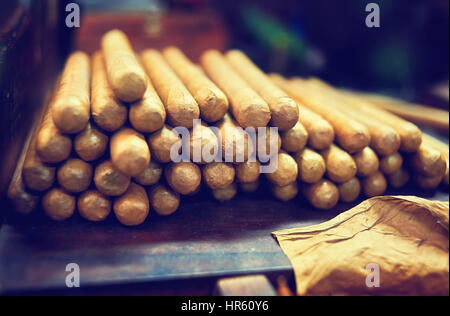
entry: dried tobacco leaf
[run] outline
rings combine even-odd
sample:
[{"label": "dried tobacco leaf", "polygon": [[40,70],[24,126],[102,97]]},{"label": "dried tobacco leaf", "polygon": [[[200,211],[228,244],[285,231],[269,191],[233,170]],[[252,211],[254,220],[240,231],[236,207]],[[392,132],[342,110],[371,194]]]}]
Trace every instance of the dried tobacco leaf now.
[{"label": "dried tobacco leaf", "polygon": [[449,295],[449,203],[432,201],[410,196],[383,196],[370,199],[327,222],[309,227],[284,230],[273,233],[278,240],[282,249],[289,258],[294,268],[297,286],[297,294],[302,295]]}]

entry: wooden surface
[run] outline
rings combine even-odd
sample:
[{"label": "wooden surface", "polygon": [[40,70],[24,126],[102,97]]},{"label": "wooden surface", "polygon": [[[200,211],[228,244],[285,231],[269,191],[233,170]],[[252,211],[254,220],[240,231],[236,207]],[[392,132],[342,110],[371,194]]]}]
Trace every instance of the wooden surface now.
[{"label": "wooden surface", "polygon": [[[186,280],[200,278],[213,278],[257,273],[270,274],[291,273],[291,265],[270,233],[276,230],[311,225],[330,219],[353,205],[341,205],[331,212],[315,211],[300,197],[288,203],[277,202],[264,187],[259,193],[249,196],[240,196],[235,200],[222,204],[212,200],[208,192],[201,192],[199,196],[184,199],[181,209],[171,217],[163,218],[152,213],[145,224],[137,228],[128,228],[120,225],[112,215],[106,222],[98,224],[88,222],[77,216],[63,223],[51,222],[39,212],[31,217],[9,216],[0,231],[0,293],[19,293],[25,291],[65,289],[66,265],[70,263],[80,264],[82,289],[112,285],[146,283],[167,280]],[[449,200],[446,190],[422,196],[444,200]],[[411,188],[405,190],[390,193],[411,193]]]}]

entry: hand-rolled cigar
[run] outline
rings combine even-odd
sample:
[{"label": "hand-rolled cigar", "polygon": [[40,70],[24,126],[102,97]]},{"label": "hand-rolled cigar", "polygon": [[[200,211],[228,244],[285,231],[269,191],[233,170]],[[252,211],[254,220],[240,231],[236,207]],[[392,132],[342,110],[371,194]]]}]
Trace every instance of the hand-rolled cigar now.
[{"label": "hand-rolled cigar", "polygon": [[234,182],[235,176],[235,170],[233,165],[226,163],[218,162],[214,162],[204,166],[202,171],[204,180],[208,187],[212,189],[212,190],[223,189],[227,187]]},{"label": "hand-rolled cigar", "polygon": [[335,98],[325,94],[318,88],[304,80],[296,78],[291,84],[295,89],[296,94],[294,96],[298,98],[303,105],[323,116],[333,127],[336,134],[336,139],[340,146],[350,153],[355,153],[360,151],[370,144],[370,133],[366,126],[355,120],[349,117],[344,113],[339,110],[339,106],[337,100]]},{"label": "hand-rolled cigar", "polygon": [[414,124],[384,110],[378,108],[366,100],[354,94],[348,93],[341,93],[347,103],[358,108],[358,110],[368,117],[375,118],[379,121],[383,122],[383,124],[391,126],[400,135],[401,141],[400,150],[406,152],[415,152],[419,147],[422,141],[422,134],[419,128]]},{"label": "hand-rolled cigar", "polygon": [[108,160],[101,163],[95,168],[94,177],[94,182],[98,190],[102,193],[109,196],[119,196],[125,193],[130,183],[130,177],[122,173],[117,169],[114,166],[112,162]]},{"label": "hand-rolled cigar", "polygon": [[212,191],[214,198],[220,202],[223,202],[228,201],[234,198],[237,193],[237,187],[236,183],[232,183],[232,184],[225,188],[221,189],[214,190]]},{"label": "hand-rolled cigar", "polygon": [[150,205],[148,197],[145,189],[137,184],[131,183],[128,188],[126,192],[121,196],[116,199],[113,204],[113,209],[116,216],[120,223],[126,226],[137,226],[143,223],[146,219],[149,213]]},{"label": "hand-rolled cigar", "polygon": [[112,132],[117,130],[124,125],[127,119],[128,111],[127,107],[116,97],[109,84],[106,72],[103,54],[101,51],[95,53],[92,59],[92,76],[91,99],[91,112],[93,119],[97,125],[106,131]]},{"label": "hand-rolled cigar", "polygon": [[279,186],[286,186],[296,181],[298,174],[298,167],[296,161],[288,154],[284,152],[278,153],[278,167],[274,172],[270,173],[266,173],[266,177],[273,183]]},{"label": "hand-rolled cigar", "polygon": [[321,92],[334,100],[334,105],[338,107],[339,111],[366,126],[370,133],[370,138],[371,140],[370,145],[378,154],[383,156],[392,154],[400,148],[401,140],[400,136],[396,130],[375,117],[366,115],[359,111],[359,107],[355,105],[351,102],[347,102],[345,96],[338,90],[319,79],[314,78],[308,80],[308,83],[315,87]]},{"label": "hand-rolled cigar", "polygon": [[92,173],[93,175],[92,166],[88,163],[87,163],[82,160],[74,158],[71,158],[65,162],[58,168],[57,173],[57,177],[58,181],[62,188],[69,192],[74,193],[79,193],[87,190],[90,185],[92,181]]},{"label": "hand-rolled cigar", "polygon": [[153,158],[162,163],[167,163],[172,161],[170,154],[173,145],[180,141],[180,137],[168,125],[164,125],[162,129],[154,133],[149,137],[148,141]]},{"label": "hand-rolled cigar", "polygon": [[13,208],[17,212],[24,215],[32,213],[36,208],[39,202],[39,196],[33,194],[27,191],[24,184],[21,180],[12,180],[8,190],[8,198],[12,204]]},{"label": "hand-rolled cigar", "polygon": [[440,151],[444,158],[446,162],[446,170],[445,175],[443,179],[444,184],[449,185],[449,145],[427,134],[423,134],[423,141],[430,146]]},{"label": "hand-rolled cigar", "polygon": [[329,210],[333,208],[338,203],[339,199],[339,191],[335,184],[328,180],[323,179],[313,184],[303,184],[302,191],[307,200],[311,203],[312,206],[320,210]]},{"label": "hand-rolled cigar", "polygon": [[150,190],[149,195],[150,202],[152,207],[156,213],[163,216],[167,216],[172,214],[179,208],[180,202],[180,195],[168,188],[162,185],[158,185]]},{"label": "hand-rolled cigar", "polygon": [[348,181],[356,176],[357,171],[357,167],[355,162],[352,156],[348,153],[337,146],[333,144],[329,149],[322,151],[322,155],[325,161],[327,170],[327,176],[333,181],[339,183],[343,183]]},{"label": "hand-rolled cigar", "polygon": [[146,91],[141,99],[131,105],[130,104],[129,118],[131,125],[137,130],[143,133],[150,133],[158,130],[162,128],[165,122],[166,118],[166,112],[160,98],[152,85],[149,81]]},{"label": "hand-rolled cigar", "polygon": [[[259,130],[256,134],[256,147],[258,158],[262,161],[271,157],[279,153],[282,145],[282,141],[280,136],[278,132],[274,131],[271,132],[270,128],[265,128],[263,133],[267,134],[265,136],[265,143],[263,142],[261,143],[262,147],[260,149],[260,135],[262,135]],[[264,140],[264,136],[262,136]]]},{"label": "hand-rolled cigar", "polygon": [[165,170],[165,175],[167,182],[172,189],[177,192],[183,195],[187,195],[192,194],[198,189],[201,183],[202,174],[200,168],[196,165],[192,163],[188,162],[182,162],[178,163],[173,163],[167,166]]},{"label": "hand-rolled cigar", "polygon": [[55,177],[55,168],[44,163],[37,153],[36,150],[36,139],[33,139],[28,150],[23,166],[22,173],[23,180],[27,188],[28,188],[34,191],[46,191],[53,185]]},{"label": "hand-rolled cigar", "polygon": [[246,193],[252,193],[256,192],[259,188],[260,184],[260,182],[259,180],[255,180],[257,181],[246,183],[239,183],[239,186],[240,190]]},{"label": "hand-rolled cigar", "polygon": [[281,134],[281,141],[282,147],[285,151],[290,152],[298,152],[302,150],[306,145],[308,141],[308,133],[304,126],[300,122],[296,122],[298,123],[292,128],[282,133]]},{"label": "hand-rolled cigar", "polygon": [[112,135],[110,146],[110,150],[111,160],[116,168],[123,173],[131,177],[135,177],[141,174],[149,165],[151,158],[149,147],[143,135],[132,129],[128,128],[124,128]]},{"label": "hand-rolled cigar", "polygon": [[112,89],[117,97],[121,100],[127,102],[134,102],[142,98],[146,90],[148,84],[146,75],[139,62],[126,35],[121,30],[112,30],[105,34],[102,38],[101,44],[105,62],[108,78]]},{"label": "hand-rolled cigar", "polygon": [[252,183],[256,182],[259,178],[260,174],[260,169],[261,165],[259,161],[250,162],[248,161],[244,163],[237,164],[235,170],[236,174],[236,178],[239,183]]},{"label": "hand-rolled cigar", "polygon": [[338,185],[340,199],[342,202],[349,203],[355,201],[359,196],[361,192],[361,186],[360,182],[358,178],[354,177],[348,181]]},{"label": "hand-rolled cigar", "polygon": [[72,147],[72,142],[71,138],[67,136],[62,134],[54,124],[52,117],[49,111],[44,118],[37,136],[36,145],[36,150],[42,160],[47,163],[58,163],[67,159],[71,153]]},{"label": "hand-rolled cigar", "polygon": [[50,218],[56,221],[62,221],[67,219],[71,217],[74,213],[76,205],[76,198],[65,191],[59,188],[53,188],[44,195],[42,199],[42,205],[45,212]]},{"label": "hand-rolled cigar", "polygon": [[203,124],[195,124],[191,131],[190,138],[190,155],[191,161],[200,164],[205,164],[213,161],[216,157],[219,150],[219,141],[216,135],[207,125],[202,123]]},{"label": "hand-rolled cigar", "polygon": [[53,120],[56,127],[63,133],[78,133],[86,127],[90,117],[90,60],[89,56],[82,52],[75,52],[69,56],[64,69],[58,89],[51,105],[51,111]]},{"label": "hand-rolled cigar", "polygon": [[83,193],[78,197],[77,204],[78,211],[81,216],[85,219],[94,222],[99,222],[105,220],[111,212],[111,202],[109,198],[96,190],[90,190]]},{"label": "hand-rolled cigar", "polygon": [[378,157],[374,151],[370,147],[366,147],[361,151],[353,155],[353,158],[356,164],[357,168],[357,175],[361,177],[365,177],[369,176],[373,174],[379,170],[380,162]]},{"label": "hand-rolled cigar", "polygon": [[430,176],[419,174],[415,174],[414,177],[414,181],[418,187],[419,187],[424,190],[434,190],[439,187],[442,181],[443,176]]},{"label": "hand-rolled cigar", "polygon": [[202,118],[208,122],[215,122],[223,118],[229,107],[228,99],[225,95],[204,73],[198,66],[194,64],[185,56],[181,50],[175,47],[169,47],[164,50],[163,54],[168,63],[190,92],[198,104]]},{"label": "hand-rolled cigar", "polygon": [[281,187],[274,184],[271,185],[271,189],[274,196],[278,199],[286,202],[291,200],[297,196],[298,192],[298,186],[297,182],[294,182],[286,186]]},{"label": "hand-rolled cigar", "polygon": [[153,50],[146,50],[141,54],[141,58],[149,76],[165,107],[169,122],[174,127],[183,126],[181,127],[192,128],[194,120],[199,118],[200,112],[198,104],[185,86],[166,62],[161,54],[157,51],[152,49]]},{"label": "hand-rolled cigar", "polygon": [[402,167],[403,163],[403,158],[400,153],[396,152],[392,154],[384,157],[380,160],[380,171],[384,173],[385,175],[389,175],[397,171]]},{"label": "hand-rolled cigar", "polygon": [[308,183],[315,183],[322,179],[326,171],[326,166],[324,158],[318,153],[308,148],[306,148],[294,155],[294,158],[297,163],[299,171],[298,172],[298,179],[303,182]]},{"label": "hand-rolled cigar", "polygon": [[298,121],[299,115],[299,111],[296,102],[270,80],[265,73],[260,70],[243,52],[236,50],[232,50],[226,53],[226,59],[234,69],[248,84],[254,90],[266,101],[269,106],[271,115],[271,125],[278,128],[281,131],[286,131],[294,127]]},{"label": "hand-rolled cigar", "polygon": [[412,169],[426,176],[430,177],[434,177],[443,176],[446,171],[446,164],[445,159],[440,151],[434,148],[428,144],[425,143],[420,146],[419,150],[410,157],[410,165]]},{"label": "hand-rolled cigar", "polygon": [[231,103],[231,109],[233,114],[240,126],[244,128],[251,127],[266,127],[271,118],[270,109],[268,104],[241,78],[229,64],[221,53],[215,50],[209,50],[204,53],[201,58],[202,65],[206,72],[219,87],[224,91]]},{"label": "hand-rolled cigar", "polygon": [[401,168],[389,175],[388,176],[388,182],[390,186],[396,189],[402,188],[403,187],[409,182],[410,178],[410,176],[408,172],[405,168]]},{"label": "hand-rolled cigar", "polygon": [[320,115],[304,106],[295,96],[297,93],[294,87],[292,87],[291,83],[279,75],[275,74],[271,74],[270,77],[272,81],[292,97],[295,99],[299,107],[299,122],[304,126],[308,133],[308,142],[310,147],[317,150],[322,150],[328,148],[333,142],[335,138],[334,130],[330,123],[321,116]]},{"label": "hand-rolled cigar", "polygon": [[217,124],[217,128],[219,129],[223,157],[226,162],[235,163],[239,163],[246,162],[250,158],[253,153],[254,149],[254,145],[252,140],[246,132],[239,126],[235,120],[233,120],[229,114],[224,115],[224,119]]},{"label": "hand-rolled cigar", "polygon": [[367,177],[362,179],[362,183],[363,191],[367,197],[371,197],[380,196],[384,194],[387,188],[387,182],[385,176],[379,171]]},{"label": "hand-rolled cigar", "polygon": [[103,156],[107,148],[108,142],[108,136],[101,132],[100,130],[88,123],[85,129],[75,137],[74,144],[74,148],[79,157],[86,161],[93,161],[98,159]]},{"label": "hand-rolled cigar", "polygon": [[161,177],[163,170],[161,165],[155,161],[152,160],[149,165],[141,174],[134,178],[134,181],[143,186],[150,186],[155,184],[158,183]]}]

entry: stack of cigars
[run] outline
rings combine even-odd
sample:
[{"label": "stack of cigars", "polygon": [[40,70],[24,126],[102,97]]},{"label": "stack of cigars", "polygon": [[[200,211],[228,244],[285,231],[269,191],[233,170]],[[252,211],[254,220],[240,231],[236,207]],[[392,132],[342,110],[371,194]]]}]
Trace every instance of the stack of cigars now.
[{"label": "stack of cigars", "polygon": [[[163,216],[171,215],[180,207],[180,196],[198,194],[202,183],[210,189],[215,199],[222,202],[232,199],[238,192],[249,193],[257,191],[265,177],[276,199],[287,201],[295,198],[300,192],[313,207],[322,210],[332,209],[338,202],[353,202],[364,193],[367,198],[384,194],[388,186],[399,189],[412,180],[422,189],[435,189],[443,182],[448,186],[449,146],[422,132],[416,125],[382,109],[361,95],[338,89],[318,79],[286,78],[276,74],[266,75],[242,52],[233,50],[223,54],[215,50],[205,51],[198,65],[192,62],[178,48],[170,47],[160,52],[151,48],[136,55],[125,34],[117,29],[103,35],[100,51],[91,56],[79,51],[71,54],[38,123],[31,136],[8,193],[18,212],[29,214],[40,204],[45,212],[52,220],[61,221],[70,218],[77,209],[82,217],[90,221],[103,221],[113,212],[120,223],[127,226],[136,226],[145,222],[151,211]],[[234,160],[226,162],[172,162],[171,149],[181,138],[173,129],[180,126],[196,131],[201,140],[190,141],[191,155],[197,150],[205,151],[220,143],[224,147],[231,146]],[[267,163],[267,159],[248,159],[256,141],[246,133],[244,128],[261,128],[268,126],[279,128],[277,136],[268,138],[266,147],[275,146],[278,164],[275,172],[260,174],[261,166]],[[202,123],[195,126],[193,121],[200,118]],[[213,126],[219,130],[219,136],[211,130]],[[231,135],[233,142],[224,141]]]}]

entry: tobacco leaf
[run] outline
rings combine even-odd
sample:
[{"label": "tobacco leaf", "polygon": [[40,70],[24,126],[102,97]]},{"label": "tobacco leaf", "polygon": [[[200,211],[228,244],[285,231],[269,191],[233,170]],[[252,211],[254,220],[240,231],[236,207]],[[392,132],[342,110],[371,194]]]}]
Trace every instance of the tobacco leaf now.
[{"label": "tobacco leaf", "polygon": [[[412,196],[383,196],[370,199],[327,222],[304,228],[297,228],[273,232],[281,247],[292,263],[296,279],[298,295],[449,295],[449,203],[428,200]],[[379,267],[379,275],[374,267],[373,263]]]}]

